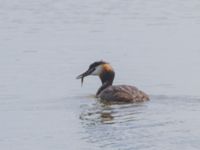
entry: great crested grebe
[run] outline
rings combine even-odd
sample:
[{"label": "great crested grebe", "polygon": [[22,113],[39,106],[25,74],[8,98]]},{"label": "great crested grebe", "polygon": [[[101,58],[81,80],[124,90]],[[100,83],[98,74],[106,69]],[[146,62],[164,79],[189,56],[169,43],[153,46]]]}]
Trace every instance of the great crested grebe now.
[{"label": "great crested grebe", "polygon": [[83,83],[84,76],[85,77],[91,75],[99,76],[102,83],[102,85],[98,90],[96,94],[96,97],[109,102],[109,101],[122,102],[143,102],[149,100],[149,96],[135,87],[134,86],[126,85],[112,85],[114,79],[115,73],[113,69],[110,64],[104,61],[98,61],[96,62],[95,62],[90,65],[88,70],[77,77],[77,79],[81,79],[82,83]]}]

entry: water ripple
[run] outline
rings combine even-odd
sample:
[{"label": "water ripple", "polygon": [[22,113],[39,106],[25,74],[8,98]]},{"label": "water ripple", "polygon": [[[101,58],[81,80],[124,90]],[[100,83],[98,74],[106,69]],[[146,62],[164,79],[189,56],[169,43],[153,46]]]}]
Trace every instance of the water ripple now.
[{"label": "water ripple", "polygon": [[[174,96],[156,95],[152,95],[150,102],[134,104],[117,104],[111,105],[103,104],[96,100],[92,105],[84,105],[81,112],[80,117],[82,125],[85,131],[82,135],[84,136],[81,138],[88,142],[97,144],[100,148],[117,149],[146,149],[144,148],[154,149],[158,147],[162,148],[161,142],[163,142],[171,148],[173,144],[173,140],[174,136],[179,138],[178,142],[182,143],[185,136],[185,134],[193,134],[191,128],[196,128],[196,132],[200,132],[197,128],[197,124],[200,125],[200,121],[194,121],[196,117],[192,118],[192,115],[200,111],[194,108],[194,104],[198,106],[199,98],[195,97],[185,96]],[[190,123],[191,120],[196,125],[188,126]],[[190,105],[192,105],[194,109],[190,109]]]}]

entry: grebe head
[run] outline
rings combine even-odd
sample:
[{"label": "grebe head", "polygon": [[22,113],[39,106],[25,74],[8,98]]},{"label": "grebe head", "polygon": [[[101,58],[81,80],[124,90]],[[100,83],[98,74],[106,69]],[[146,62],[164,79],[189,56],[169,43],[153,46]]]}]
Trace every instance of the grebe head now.
[{"label": "grebe head", "polygon": [[104,61],[98,61],[93,63],[89,66],[88,70],[83,73],[76,78],[78,79],[82,79],[82,83],[83,82],[83,78],[90,75],[99,76],[101,80],[102,84],[107,83],[109,83],[111,86],[114,79],[114,76],[115,74],[113,69],[109,63]]}]

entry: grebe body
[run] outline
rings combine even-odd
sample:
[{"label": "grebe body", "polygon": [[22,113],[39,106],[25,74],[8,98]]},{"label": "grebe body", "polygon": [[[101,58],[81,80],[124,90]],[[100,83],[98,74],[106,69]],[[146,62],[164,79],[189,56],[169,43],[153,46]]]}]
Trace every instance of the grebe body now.
[{"label": "grebe body", "polygon": [[99,76],[100,79],[102,83],[102,85],[98,90],[96,94],[96,97],[101,99],[102,100],[110,102],[143,102],[149,100],[149,96],[145,93],[141,91],[137,88],[133,86],[127,85],[112,85],[114,78],[115,74],[114,70],[109,63],[108,63],[104,61],[99,61],[92,63],[87,71],[77,77],[77,79],[82,79],[82,84],[85,76],[92,75]]}]

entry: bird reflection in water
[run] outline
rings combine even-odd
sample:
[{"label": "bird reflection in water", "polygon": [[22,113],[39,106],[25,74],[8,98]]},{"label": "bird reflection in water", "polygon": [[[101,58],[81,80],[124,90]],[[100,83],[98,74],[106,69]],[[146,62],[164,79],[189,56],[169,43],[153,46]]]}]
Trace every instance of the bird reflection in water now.
[{"label": "bird reflection in water", "polygon": [[94,143],[98,144],[101,148],[116,146],[118,147],[120,142],[123,141],[123,137],[129,136],[129,131],[133,129],[138,127],[140,123],[142,113],[146,112],[147,103],[139,103],[117,104],[109,104],[96,101],[92,103],[94,104],[88,103],[81,107],[82,111],[80,115],[81,122],[83,129],[83,133],[80,134],[84,136],[80,138],[89,143]]},{"label": "bird reflection in water", "polygon": [[110,124],[127,122],[137,120],[137,114],[141,113],[144,109],[146,106],[146,104],[142,103],[130,103],[117,103],[99,102],[98,101],[91,105],[84,105],[83,109],[81,113],[80,118],[81,119],[83,124],[88,124],[86,125],[93,124]]}]

